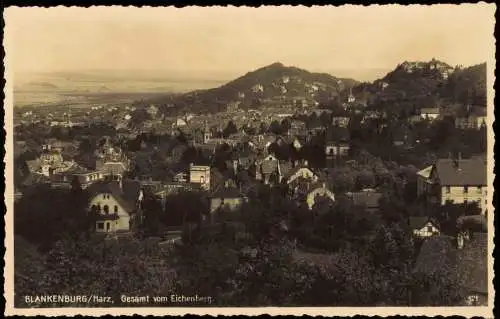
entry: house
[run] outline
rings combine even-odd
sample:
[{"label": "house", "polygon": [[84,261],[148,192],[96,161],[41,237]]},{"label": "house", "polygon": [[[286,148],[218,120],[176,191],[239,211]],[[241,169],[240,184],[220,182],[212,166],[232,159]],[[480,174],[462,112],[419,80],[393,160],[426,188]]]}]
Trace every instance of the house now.
[{"label": "house", "polygon": [[140,205],[144,195],[141,189],[139,182],[135,181],[113,181],[111,182],[101,182],[93,184],[89,188],[90,198],[89,211],[96,213],[96,220],[95,224],[96,232],[126,232],[131,230],[134,218],[140,209]]},{"label": "house", "polygon": [[417,197],[423,196],[424,195],[432,191],[432,188],[433,184],[430,178],[433,167],[432,165],[431,165],[417,172],[417,179],[416,177],[417,185]]},{"label": "house", "polygon": [[393,145],[397,147],[404,147],[409,148],[413,145],[414,139],[412,135],[413,135],[411,131],[408,127],[404,126],[400,126],[402,127],[396,127],[393,131],[392,135]]},{"label": "house", "polygon": [[94,183],[105,180],[106,176],[103,172],[95,170],[89,170],[85,168],[76,165],[67,170],[58,172],[54,172],[50,177],[50,183],[52,187],[63,188],[71,188],[73,181],[77,179],[82,189],[86,189],[87,188]]},{"label": "house", "polygon": [[325,144],[325,152],[327,159],[332,159],[338,157],[343,157],[348,155],[350,150],[349,139],[350,141],[349,134],[347,128],[339,127],[330,129],[327,133],[327,140]]},{"label": "house", "polygon": [[486,233],[475,232],[470,235],[466,235],[459,233],[456,238],[448,236],[433,236],[426,240],[422,245],[413,270],[415,274],[421,273],[436,277],[448,276],[452,277],[452,281],[458,282],[465,293],[461,306],[488,306],[488,273],[487,269],[488,261],[488,241]]},{"label": "house", "polygon": [[486,126],[487,114],[486,107],[478,106],[469,106],[465,109],[458,113],[455,119],[455,127],[461,129],[479,129]]},{"label": "house", "polygon": [[212,221],[213,221],[217,214],[222,212],[233,212],[238,210],[245,201],[246,197],[235,187],[225,186],[221,187],[210,195],[210,214]]},{"label": "house", "polygon": [[287,184],[292,185],[296,184],[299,180],[299,179],[314,182],[318,181],[318,177],[308,166],[308,164],[306,160],[303,164],[304,165],[299,165],[291,169],[286,177],[286,180]]},{"label": "house", "polygon": [[209,190],[210,188],[210,168],[209,166],[199,165],[195,165],[191,162],[189,169],[189,182],[191,183],[200,185],[200,188],[204,190]]},{"label": "house", "polygon": [[436,236],[440,235],[440,231],[437,223],[427,217],[409,217],[409,225],[413,236],[419,238],[427,238],[432,236]]},{"label": "house", "polygon": [[302,148],[305,143],[306,142],[302,139],[298,137],[294,137],[290,139],[291,143],[291,146],[297,151],[298,151]]},{"label": "house", "polygon": [[349,112],[346,111],[342,109],[336,111],[332,113],[332,121],[331,119],[332,126],[337,127],[348,127],[351,118]]},{"label": "house", "polygon": [[328,200],[332,203],[336,202],[335,201],[335,196],[332,191],[331,191],[327,188],[326,183],[322,182],[323,183],[317,183],[311,186],[306,199],[307,205],[310,210],[313,208],[314,204],[320,200],[324,199]]},{"label": "house", "polygon": [[377,212],[379,209],[379,204],[381,197],[382,199],[382,194],[372,189],[365,189],[359,192],[350,192],[345,195],[351,200],[354,205],[363,207],[369,212]]},{"label": "house", "polygon": [[432,121],[438,118],[440,114],[440,112],[439,108],[435,107],[433,108],[424,108],[420,109],[420,114],[421,118],[431,121]]},{"label": "house", "polygon": [[279,164],[278,159],[274,156],[270,154],[266,156],[262,159],[256,161],[255,169],[256,169],[255,175],[256,179],[264,182],[265,184],[276,183],[280,181]]},{"label": "house", "polygon": [[[462,159],[460,155],[455,159],[439,159],[433,166],[429,178],[425,181],[425,185],[431,189],[429,196],[438,201],[441,205],[450,204],[465,204],[473,202],[477,202],[482,214],[485,215],[487,207],[487,180],[486,163],[485,159],[479,158]],[[427,185],[432,183],[432,187]]]},{"label": "house", "polygon": [[107,175],[121,177],[130,169],[130,161],[125,155],[123,151],[119,147],[113,146],[110,142],[108,138],[104,145],[96,151],[96,160],[95,165],[96,169],[102,172]]}]

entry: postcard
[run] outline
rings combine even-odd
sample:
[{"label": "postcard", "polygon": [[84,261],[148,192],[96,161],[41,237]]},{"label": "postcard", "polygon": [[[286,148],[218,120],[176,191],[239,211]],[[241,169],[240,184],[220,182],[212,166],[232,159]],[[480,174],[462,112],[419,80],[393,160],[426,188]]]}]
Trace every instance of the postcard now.
[{"label": "postcard", "polygon": [[493,317],[493,219],[494,71],[495,67],[494,4],[479,3],[455,5],[291,6],[231,7],[8,7],[5,11],[5,193],[5,295],[7,315],[252,315],[404,315]]}]

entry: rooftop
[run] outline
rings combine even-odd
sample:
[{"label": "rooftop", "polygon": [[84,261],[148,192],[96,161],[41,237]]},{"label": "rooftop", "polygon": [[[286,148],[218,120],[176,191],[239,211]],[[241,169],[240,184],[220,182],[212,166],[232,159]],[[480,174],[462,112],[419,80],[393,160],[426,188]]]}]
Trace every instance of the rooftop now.
[{"label": "rooftop", "polygon": [[483,186],[487,186],[487,181],[486,162],[482,159],[476,158],[478,159],[459,159],[455,160],[451,159],[439,159],[435,165],[436,173],[441,185],[448,186],[467,186],[472,185]]}]

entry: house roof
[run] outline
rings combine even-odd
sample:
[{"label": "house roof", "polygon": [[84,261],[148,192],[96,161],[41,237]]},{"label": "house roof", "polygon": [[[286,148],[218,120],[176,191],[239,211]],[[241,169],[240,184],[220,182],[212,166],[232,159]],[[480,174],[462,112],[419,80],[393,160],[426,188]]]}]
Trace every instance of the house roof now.
[{"label": "house roof", "polygon": [[350,194],[353,202],[356,205],[364,206],[368,208],[378,208],[379,206],[379,201],[382,197],[382,194],[378,192],[367,192],[369,191],[363,192],[354,192]]},{"label": "house roof", "polygon": [[291,168],[286,176],[287,180],[295,174],[300,170],[302,169],[306,169],[310,171],[316,176],[318,175],[310,168],[304,164],[296,166],[293,168]]},{"label": "house roof", "polygon": [[487,185],[486,161],[479,159],[464,159],[460,160],[444,159],[439,159],[435,165],[436,173],[441,185],[448,186],[459,186],[474,185],[483,186]]},{"label": "house roof", "polygon": [[422,108],[420,111],[421,114],[439,114],[440,112],[439,108],[435,107],[436,108]]},{"label": "house roof", "polygon": [[437,226],[435,222],[429,218],[424,216],[411,216],[413,217],[409,217],[409,225],[411,228],[412,229],[420,229],[425,226],[428,222],[432,223],[435,226]]},{"label": "house roof", "polygon": [[416,173],[418,174],[418,175],[423,177],[426,178],[430,178],[433,166],[431,166],[433,165],[429,166],[423,169]]},{"label": "house roof", "polygon": [[[125,210],[130,213],[135,210],[135,204],[139,195],[140,188],[140,183],[137,181],[123,181],[122,183],[123,191],[120,187],[119,183],[115,181],[107,182],[101,181],[92,184],[88,188],[89,193],[93,196],[97,196],[99,194],[107,193],[112,195]],[[139,184],[139,191],[137,188],[134,184]]]},{"label": "house roof", "polygon": [[280,172],[282,176],[288,176],[289,173],[292,169],[292,163],[288,161],[279,161]]},{"label": "house roof", "polygon": [[276,160],[269,160],[271,161],[265,160],[260,164],[261,172],[264,174],[268,174],[272,173],[276,171],[278,166],[278,161]]}]

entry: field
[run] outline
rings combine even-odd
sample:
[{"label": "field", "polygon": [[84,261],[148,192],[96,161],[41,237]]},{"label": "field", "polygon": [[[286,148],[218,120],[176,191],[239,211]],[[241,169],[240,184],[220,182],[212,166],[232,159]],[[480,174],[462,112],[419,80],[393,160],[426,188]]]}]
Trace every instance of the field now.
[{"label": "field", "polygon": [[14,103],[15,107],[30,106],[45,106],[63,104],[112,103],[126,103],[163,94],[181,93],[197,89],[202,89],[216,87],[222,84],[223,80],[204,79],[197,77],[184,77],[160,73],[134,72],[95,72],[80,73],[52,73],[23,75],[16,78],[14,89]]}]

